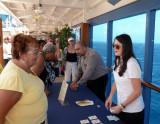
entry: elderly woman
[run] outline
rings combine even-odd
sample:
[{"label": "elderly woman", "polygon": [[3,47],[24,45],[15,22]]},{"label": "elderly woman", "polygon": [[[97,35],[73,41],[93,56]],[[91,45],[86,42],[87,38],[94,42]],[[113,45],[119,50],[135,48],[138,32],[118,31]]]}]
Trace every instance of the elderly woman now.
[{"label": "elderly woman", "polygon": [[56,77],[52,64],[53,62],[57,61],[57,50],[56,46],[49,42],[50,43],[46,43],[43,47],[42,51],[39,54],[39,56],[35,65],[31,68],[32,72],[33,72],[39,76],[43,81],[46,87],[45,88],[45,89],[47,96],[49,92],[48,89],[48,85],[54,82],[54,81]]},{"label": "elderly woman", "polygon": [[47,107],[47,100],[46,96],[44,92],[44,85],[42,81],[35,75],[31,72],[30,67],[32,67],[35,63],[37,59],[38,51],[38,45],[36,40],[30,36],[25,35],[21,34],[19,34],[14,37],[12,47],[12,53],[13,59],[11,59],[2,72],[0,78],[0,124],[44,124],[44,120],[46,119]]}]

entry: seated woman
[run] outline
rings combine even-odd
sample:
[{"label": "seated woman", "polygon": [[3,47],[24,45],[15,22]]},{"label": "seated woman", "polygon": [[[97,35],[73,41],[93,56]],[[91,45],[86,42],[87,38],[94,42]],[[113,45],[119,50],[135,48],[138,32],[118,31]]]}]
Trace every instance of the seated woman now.
[{"label": "seated woman", "polygon": [[36,39],[32,38],[31,36],[20,34],[19,34],[14,37],[12,47],[12,53],[13,59],[10,60],[3,70],[0,77],[0,124],[44,124],[44,120],[46,119],[47,113],[47,107],[48,105],[46,96],[44,92],[44,85],[42,81],[35,75],[31,72],[30,67],[32,67],[35,63],[37,59],[38,51],[38,45]]}]

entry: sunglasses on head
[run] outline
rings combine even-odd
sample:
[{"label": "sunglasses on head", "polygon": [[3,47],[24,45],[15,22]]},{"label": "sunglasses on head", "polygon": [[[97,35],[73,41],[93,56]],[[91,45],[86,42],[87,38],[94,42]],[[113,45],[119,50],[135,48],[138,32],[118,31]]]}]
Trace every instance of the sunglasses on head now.
[{"label": "sunglasses on head", "polygon": [[120,45],[114,44],[113,43],[113,48],[118,49],[116,50],[120,49]]}]

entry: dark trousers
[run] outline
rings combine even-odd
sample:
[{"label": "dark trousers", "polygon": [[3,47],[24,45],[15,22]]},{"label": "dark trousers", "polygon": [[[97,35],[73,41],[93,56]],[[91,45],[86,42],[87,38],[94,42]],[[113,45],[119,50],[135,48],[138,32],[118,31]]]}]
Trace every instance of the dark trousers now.
[{"label": "dark trousers", "polygon": [[98,96],[104,103],[106,99],[105,96],[106,85],[108,80],[108,75],[106,74],[102,76],[95,80],[91,80],[87,81],[87,86],[90,90],[96,94],[96,96]]},{"label": "dark trousers", "polygon": [[143,111],[135,113],[131,113],[121,112],[121,113],[117,115],[124,123],[125,124],[144,124],[144,109]]}]

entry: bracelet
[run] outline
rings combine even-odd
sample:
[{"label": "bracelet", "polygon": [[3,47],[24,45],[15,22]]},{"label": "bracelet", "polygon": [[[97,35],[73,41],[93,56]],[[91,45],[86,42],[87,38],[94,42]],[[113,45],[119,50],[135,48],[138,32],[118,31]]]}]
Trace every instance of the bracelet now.
[{"label": "bracelet", "polygon": [[121,102],[120,106],[123,110],[125,107]]}]

